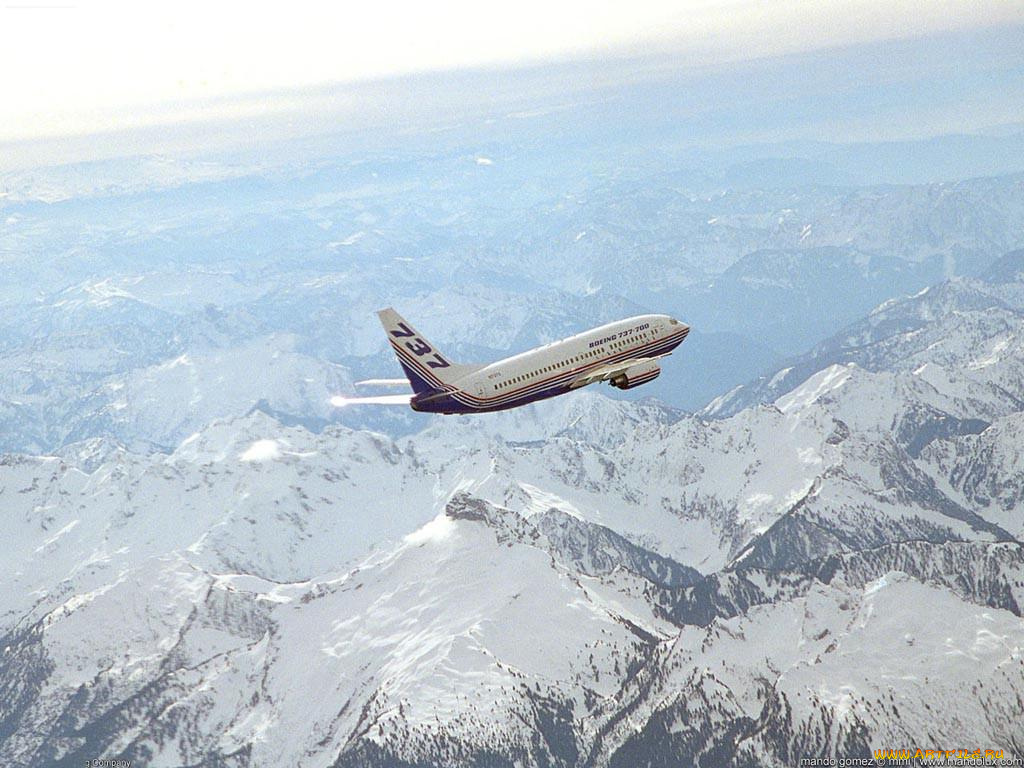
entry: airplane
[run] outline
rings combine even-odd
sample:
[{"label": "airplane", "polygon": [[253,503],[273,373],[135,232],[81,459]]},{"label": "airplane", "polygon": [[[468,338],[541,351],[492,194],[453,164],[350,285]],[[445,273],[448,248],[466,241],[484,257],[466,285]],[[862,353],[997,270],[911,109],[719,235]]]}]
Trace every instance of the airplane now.
[{"label": "airplane", "polygon": [[414,411],[444,414],[464,414],[505,410],[567,393],[593,383],[604,381],[621,389],[631,389],[655,379],[661,372],[659,362],[683,342],[690,330],[689,326],[670,316],[657,314],[637,316],[615,322],[486,365],[469,365],[453,363],[391,307],[377,313],[413,392],[409,404]]}]

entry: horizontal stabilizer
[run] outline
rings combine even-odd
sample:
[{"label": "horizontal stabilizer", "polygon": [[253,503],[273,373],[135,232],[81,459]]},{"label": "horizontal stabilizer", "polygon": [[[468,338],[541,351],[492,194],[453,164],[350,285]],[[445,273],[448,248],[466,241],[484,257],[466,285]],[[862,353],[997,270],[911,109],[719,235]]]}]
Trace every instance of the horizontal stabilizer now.
[{"label": "horizontal stabilizer", "polygon": [[352,396],[338,395],[334,396],[329,400],[332,406],[340,408],[355,405],[396,405],[409,406],[412,396],[411,392],[406,394],[368,396]]}]

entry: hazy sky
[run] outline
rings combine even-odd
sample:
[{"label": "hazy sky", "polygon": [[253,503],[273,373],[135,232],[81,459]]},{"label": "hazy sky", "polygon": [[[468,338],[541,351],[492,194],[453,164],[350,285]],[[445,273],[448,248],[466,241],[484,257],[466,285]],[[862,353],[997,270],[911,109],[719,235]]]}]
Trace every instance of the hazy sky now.
[{"label": "hazy sky", "polygon": [[199,118],[240,116],[268,108],[266,99],[235,99],[237,95],[279,91],[414,72],[617,56],[642,57],[669,54],[682,64],[705,64],[875,40],[1024,22],[1024,0],[628,0],[523,0],[495,3],[465,0],[357,3],[216,3],[187,0],[160,5],[94,0],[4,0],[0,12],[0,69],[3,73],[3,98],[0,107],[0,141],[115,130]]}]

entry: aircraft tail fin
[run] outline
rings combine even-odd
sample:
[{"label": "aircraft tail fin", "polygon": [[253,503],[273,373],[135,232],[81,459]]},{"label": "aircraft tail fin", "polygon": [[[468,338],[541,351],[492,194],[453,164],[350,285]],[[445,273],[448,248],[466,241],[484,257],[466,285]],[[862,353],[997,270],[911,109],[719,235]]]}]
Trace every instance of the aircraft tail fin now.
[{"label": "aircraft tail fin", "polygon": [[394,309],[389,307],[378,312],[378,316],[388,336],[389,341],[414,391],[418,394],[433,393],[455,389],[455,382],[477,370],[481,366],[461,365],[452,362],[401,317]]}]

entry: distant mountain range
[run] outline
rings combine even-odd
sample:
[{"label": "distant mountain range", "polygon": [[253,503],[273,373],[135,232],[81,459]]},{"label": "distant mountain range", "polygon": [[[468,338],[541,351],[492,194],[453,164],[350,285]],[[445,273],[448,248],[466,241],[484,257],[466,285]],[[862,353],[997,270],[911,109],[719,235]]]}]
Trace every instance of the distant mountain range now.
[{"label": "distant mountain range", "polygon": [[793,172],[791,185],[755,187],[710,181],[707,168],[682,166],[684,156],[622,158],[606,147],[593,148],[582,163],[527,147],[508,147],[482,166],[471,149],[323,160],[306,167],[145,158],[6,175],[11,192],[0,204],[0,450],[51,453],[70,442],[105,436],[138,451],[168,451],[215,418],[239,417],[258,407],[287,422],[318,429],[331,422],[382,430],[395,437],[416,432],[428,423],[409,414],[332,409],[327,401],[359,379],[399,374],[372,312],[394,304],[457,360],[484,360],[528,348],[621,317],[649,311],[669,312],[690,322],[695,331],[676,355],[677,371],[626,397],[652,396],[690,411],[830,337],[883,302],[953,278],[978,279],[1024,239],[1024,178],[1020,174],[918,185],[824,186],[805,173],[800,158],[789,156],[774,161]]}]

